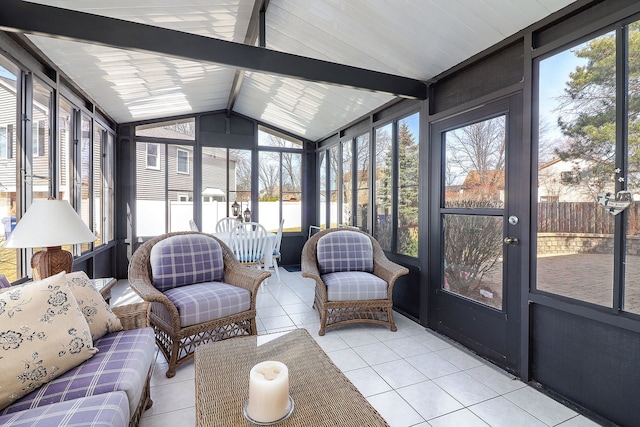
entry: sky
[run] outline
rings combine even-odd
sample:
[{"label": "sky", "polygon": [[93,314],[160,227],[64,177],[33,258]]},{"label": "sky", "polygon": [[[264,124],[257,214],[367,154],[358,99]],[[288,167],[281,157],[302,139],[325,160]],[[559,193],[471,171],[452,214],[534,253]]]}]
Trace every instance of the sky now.
[{"label": "sky", "polygon": [[[546,124],[547,128],[544,138],[551,141],[562,141],[564,138],[557,124],[558,116],[562,113],[557,110],[559,103],[558,97],[562,95],[567,83],[570,79],[569,75],[579,66],[586,65],[588,60],[584,58],[580,58],[576,57],[575,52],[588,44],[591,40],[581,44],[567,49],[548,58],[541,60],[539,66],[539,113],[540,123]],[[611,37],[615,33],[608,33],[599,37]]]},{"label": "sky", "polygon": [[575,57],[574,51],[585,45],[579,45],[579,46],[569,49],[541,61],[539,67],[539,115],[540,123],[546,124],[547,130],[545,138],[552,141],[561,140],[564,138],[557,124],[558,117],[560,113],[557,109],[559,104],[558,98],[563,92],[567,83],[570,79],[569,74],[574,71],[578,66],[585,65],[588,60]]}]

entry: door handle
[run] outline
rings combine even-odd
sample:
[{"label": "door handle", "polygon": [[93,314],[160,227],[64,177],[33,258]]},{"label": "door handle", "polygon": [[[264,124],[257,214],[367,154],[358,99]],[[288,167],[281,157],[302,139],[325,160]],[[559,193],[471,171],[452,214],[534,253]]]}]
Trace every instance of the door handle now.
[{"label": "door handle", "polygon": [[508,245],[518,245],[519,243],[519,239],[516,237],[508,237],[504,238],[504,243]]}]

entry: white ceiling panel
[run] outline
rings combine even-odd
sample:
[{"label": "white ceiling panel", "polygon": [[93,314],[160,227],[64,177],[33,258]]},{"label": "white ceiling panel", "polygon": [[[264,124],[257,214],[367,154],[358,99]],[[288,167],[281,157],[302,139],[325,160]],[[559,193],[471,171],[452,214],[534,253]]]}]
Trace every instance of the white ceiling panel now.
[{"label": "white ceiling panel", "polygon": [[[270,0],[266,14],[266,47],[270,49],[426,81],[571,3],[570,0]],[[225,109],[230,102],[235,70],[228,67],[207,63],[36,36],[27,36],[66,74],[93,98],[103,110],[119,123]],[[252,72],[244,72],[245,77],[234,104],[234,111],[311,140],[323,137],[388,102],[393,96]],[[254,0],[43,0],[31,2],[95,14],[241,43],[245,41],[254,8]]]},{"label": "white ceiling panel", "polygon": [[86,92],[115,120],[120,123],[177,115],[215,110],[225,108],[234,74],[234,70],[216,65],[112,48],[37,36],[28,37],[43,51],[82,89]]},{"label": "white ceiling panel", "polygon": [[245,77],[241,93],[236,102],[235,111],[288,131],[311,140],[316,140],[393,99],[390,95],[377,94],[355,89],[337,87],[287,78],[276,77],[260,73],[248,73]]},{"label": "white ceiling panel", "polygon": [[545,1],[556,6],[552,8],[538,1],[474,0],[415,0],[411,1],[363,0],[335,1],[271,0],[267,17],[266,47],[272,49],[423,80],[428,80],[574,1],[570,0]]},{"label": "white ceiling panel", "polygon": [[100,15],[160,27],[237,42],[243,42],[248,26],[254,2],[245,0],[225,0],[221,1],[201,0],[46,0],[27,0],[30,2]]}]

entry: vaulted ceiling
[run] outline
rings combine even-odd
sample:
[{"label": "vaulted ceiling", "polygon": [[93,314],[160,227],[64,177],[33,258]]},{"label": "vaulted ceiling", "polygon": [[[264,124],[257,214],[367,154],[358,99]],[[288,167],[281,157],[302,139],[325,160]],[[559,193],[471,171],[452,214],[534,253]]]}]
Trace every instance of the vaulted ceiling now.
[{"label": "vaulted ceiling", "polygon": [[64,73],[118,123],[132,122],[209,111],[224,110],[236,112],[310,140],[317,140],[400,96],[419,99],[426,97],[426,82],[443,72],[571,3],[571,0],[197,0],[35,0],[31,1],[1,0],[0,29],[27,34],[28,39]]}]

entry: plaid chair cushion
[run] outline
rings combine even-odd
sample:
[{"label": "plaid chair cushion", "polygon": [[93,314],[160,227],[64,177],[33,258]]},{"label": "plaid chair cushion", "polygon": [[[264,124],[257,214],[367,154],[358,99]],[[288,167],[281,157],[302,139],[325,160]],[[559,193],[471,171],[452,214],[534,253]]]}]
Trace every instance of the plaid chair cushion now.
[{"label": "plaid chair cushion", "polygon": [[249,310],[251,294],[248,290],[221,282],[207,282],[167,290],[165,294],[177,308],[180,316],[181,327],[185,327],[216,319]]},{"label": "plaid chair cushion", "polygon": [[92,427],[109,426],[113,427],[128,426],[130,417],[129,405],[126,393],[122,392],[111,392],[52,404],[6,415],[0,416],[0,425],[4,426],[21,427],[81,426]]},{"label": "plaid chair cushion", "polygon": [[155,359],[155,335],[152,328],[142,328],[108,334],[93,343],[100,351],[90,359],[63,374],[57,378],[43,385],[38,389],[16,401],[3,410],[0,414],[14,413],[23,410],[69,400],[116,391],[123,391],[127,394],[130,413],[134,413],[143,392],[149,370]]},{"label": "plaid chair cushion", "polygon": [[327,301],[369,300],[383,299],[387,298],[387,282],[371,273],[351,271],[352,272],[340,272],[330,273],[320,276],[327,287]]},{"label": "plaid chair cushion", "polygon": [[155,244],[151,250],[150,257],[150,263],[152,271],[152,278],[154,286],[162,292],[180,286],[197,283],[222,280],[224,276],[224,266],[222,250],[217,241],[210,237],[198,234],[189,234],[169,237]]},{"label": "plaid chair cushion", "polygon": [[320,238],[317,243],[317,259],[320,274],[337,272],[356,271],[373,272],[373,248],[370,240],[368,236],[357,232],[345,230],[332,232],[325,235]]}]

